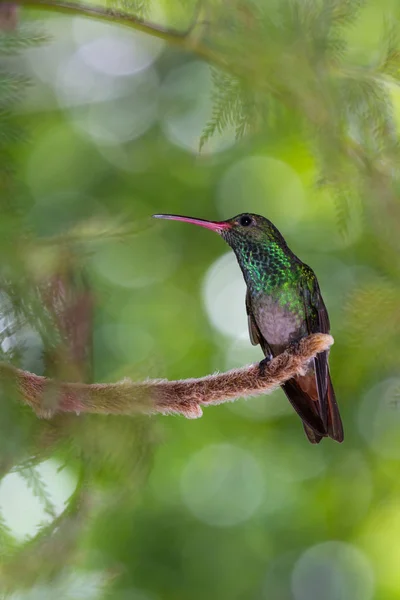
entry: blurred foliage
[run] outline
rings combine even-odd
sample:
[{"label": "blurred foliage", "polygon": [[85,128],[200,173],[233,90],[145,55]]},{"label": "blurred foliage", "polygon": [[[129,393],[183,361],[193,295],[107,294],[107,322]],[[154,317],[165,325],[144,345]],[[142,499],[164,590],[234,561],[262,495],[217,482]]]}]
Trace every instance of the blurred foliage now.
[{"label": "blurred foliage", "polygon": [[[126,377],[192,378],[261,359],[260,351],[247,340],[243,279],[232,255],[216,235],[181,224],[150,222],[151,213],[168,212],[221,220],[245,211],[264,214],[275,223],[297,255],[315,269],[330,314],[335,344],[331,354],[332,374],[347,436],[342,446],[326,441],[316,448],[307,445],[301,426],[282,393],[207,410],[199,421],[160,417],[148,419],[66,414],[40,421],[20,402],[12,381],[1,381],[0,460],[0,588],[5,597],[14,599],[51,598],[179,599],[398,600],[400,589],[398,570],[400,423],[399,413],[400,247],[398,124],[400,114],[398,26],[400,7],[396,0],[275,0],[116,2],[107,1],[103,7],[118,9],[158,25],[153,37],[128,27],[71,15],[20,8],[14,29],[0,31],[0,281],[0,347],[2,360],[59,380],[114,381]],[[44,400],[51,409],[57,405],[57,386]]]}]

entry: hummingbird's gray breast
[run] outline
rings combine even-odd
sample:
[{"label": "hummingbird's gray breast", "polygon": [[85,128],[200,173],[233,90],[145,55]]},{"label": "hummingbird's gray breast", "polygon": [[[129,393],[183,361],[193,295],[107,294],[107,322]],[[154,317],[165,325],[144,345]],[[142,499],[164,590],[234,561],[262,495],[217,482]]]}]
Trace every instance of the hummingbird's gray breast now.
[{"label": "hummingbird's gray breast", "polygon": [[290,342],[297,340],[304,335],[305,320],[304,315],[289,310],[287,306],[283,305],[276,299],[270,296],[263,295],[253,300],[252,305],[254,317],[258,327],[274,354],[282,351],[287,347]]}]

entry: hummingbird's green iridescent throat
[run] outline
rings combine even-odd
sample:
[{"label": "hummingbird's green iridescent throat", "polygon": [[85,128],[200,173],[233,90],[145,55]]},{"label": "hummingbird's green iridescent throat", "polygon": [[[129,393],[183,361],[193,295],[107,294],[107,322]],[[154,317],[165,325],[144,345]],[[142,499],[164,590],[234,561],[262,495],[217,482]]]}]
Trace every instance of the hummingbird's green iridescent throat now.
[{"label": "hummingbird's green iridescent throat", "polygon": [[[317,279],[312,269],[301,261],[289,248],[283,237],[271,221],[259,215],[244,213],[225,221],[209,221],[176,215],[152,215],[156,218],[181,221],[198,225],[216,232],[228,243],[235,253],[247,286],[246,303],[251,343],[260,345],[266,358],[260,363],[261,370],[268,360],[284,351],[287,347],[312,333],[329,333],[330,327],[328,314],[322,298]],[[329,372],[328,351],[319,354],[310,362],[306,374],[294,377],[281,386],[302,421],[308,439],[313,443],[318,443],[324,437],[330,437],[339,442],[343,441],[343,428]]]}]

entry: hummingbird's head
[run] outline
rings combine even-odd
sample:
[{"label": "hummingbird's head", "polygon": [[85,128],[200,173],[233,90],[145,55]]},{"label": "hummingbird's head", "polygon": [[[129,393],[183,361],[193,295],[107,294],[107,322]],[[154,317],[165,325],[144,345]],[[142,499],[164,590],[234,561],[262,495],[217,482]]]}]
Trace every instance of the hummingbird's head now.
[{"label": "hummingbird's head", "polygon": [[284,239],[276,228],[269,220],[262,216],[250,213],[243,213],[225,221],[210,221],[177,215],[165,214],[152,215],[157,218],[181,221],[201,226],[217,232],[234,250],[238,247],[267,245],[271,242],[275,241],[282,245],[286,246]]},{"label": "hummingbird's head", "polygon": [[281,245],[286,243],[283,238],[271,221],[260,215],[249,213],[242,213],[224,222],[227,224],[227,228],[221,231],[221,235],[232,248],[245,245],[254,246],[262,246],[267,245],[271,242],[277,242]]}]

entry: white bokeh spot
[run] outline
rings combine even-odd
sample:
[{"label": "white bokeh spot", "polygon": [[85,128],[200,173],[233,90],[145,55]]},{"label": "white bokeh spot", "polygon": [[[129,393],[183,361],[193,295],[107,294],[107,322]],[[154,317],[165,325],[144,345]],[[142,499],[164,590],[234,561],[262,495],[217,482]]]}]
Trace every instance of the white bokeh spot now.
[{"label": "white bokeh spot", "polygon": [[163,46],[163,42],[155,39],[150,36],[130,31],[130,36],[123,35],[123,30],[113,28],[114,36],[107,32],[107,35],[91,41],[81,46],[80,51],[82,57],[87,64],[98,71],[114,76],[125,76],[134,74],[149,67]]},{"label": "white bokeh spot", "polygon": [[230,252],[216,260],[206,274],[203,286],[203,298],[208,317],[216,330],[230,337],[235,338],[248,336],[248,327],[245,306],[245,300],[246,288],[244,280],[234,254]]},{"label": "white bokeh spot", "polygon": [[[52,518],[46,511],[40,499],[34,495],[23,476],[17,472],[13,472],[6,475],[0,483],[0,511],[6,525],[17,540],[21,541],[38,533],[39,527],[52,522]],[[61,465],[55,460],[51,459],[43,462],[36,466],[35,469],[46,487],[46,491],[54,507],[56,518],[64,511],[67,502],[76,487],[76,478],[66,469],[59,470]]]},{"label": "white bokeh spot", "polygon": [[60,66],[56,87],[59,104],[63,107],[68,109],[72,124],[91,138],[100,145],[116,145],[136,139],[142,135],[155,123],[158,113],[158,91],[159,83],[158,76],[155,70],[151,68],[138,72],[128,79],[117,78],[109,74],[95,70],[84,61],[81,48],[64,64]]},{"label": "white bokeh spot", "polygon": [[304,552],[295,565],[292,575],[292,592],[295,600],[372,600],[374,593],[374,572],[370,561],[362,551],[352,544],[336,541],[329,541],[312,547]]},{"label": "white bokeh spot", "polygon": [[125,80],[119,80],[105,73],[98,72],[89,66],[83,59],[81,52],[78,50],[59,64],[56,78],[54,83],[59,104],[64,108],[79,106],[86,104],[90,105],[94,103],[102,102],[116,98],[121,95],[126,94],[129,88]]},{"label": "white bokeh spot", "polygon": [[86,64],[96,70],[116,77],[132,75],[147,68],[159,57],[165,46],[165,41],[140,32],[110,24],[92,21],[78,17],[74,17],[72,30],[75,43],[79,47]]},{"label": "white bokeh spot", "polygon": [[94,103],[78,111],[71,113],[74,125],[81,129],[100,145],[118,145],[137,139],[142,135],[155,123],[157,115],[158,78],[155,71],[149,70],[142,74],[136,75],[129,93],[114,99],[113,102]]}]

